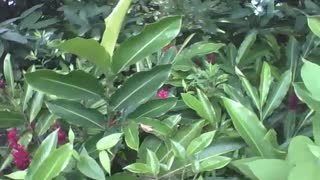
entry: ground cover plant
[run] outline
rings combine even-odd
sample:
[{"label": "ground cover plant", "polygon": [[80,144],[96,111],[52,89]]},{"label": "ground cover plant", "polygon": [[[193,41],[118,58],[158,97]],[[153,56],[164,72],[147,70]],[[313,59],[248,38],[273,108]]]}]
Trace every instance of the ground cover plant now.
[{"label": "ground cover plant", "polygon": [[[96,1],[56,1],[52,4],[39,1],[34,1],[12,17],[0,23],[0,54],[2,59],[0,86],[0,175],[1,179],[20,179],[35,180],[94,179],[98,180],[111,179],[183,179],[234,180],[239,179],[284,180],[320,180],[319,164],[320,152],[320,81],[317,77],[320,73],[319,59],[320,16],[320,2],[308,0],[287,2],[270,0],[248,1],[195,0],[177,1],[117,0],[108,2]],[[2,1],[13,7],[17,1]]]}]

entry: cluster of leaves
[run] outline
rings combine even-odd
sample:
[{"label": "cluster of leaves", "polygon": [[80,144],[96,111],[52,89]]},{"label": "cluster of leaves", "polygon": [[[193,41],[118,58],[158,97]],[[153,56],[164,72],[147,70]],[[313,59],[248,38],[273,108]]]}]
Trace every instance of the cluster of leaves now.
[{"label": "cluster of leaves", "polygon": [[[42,16],[41,5],[34,6],[16,18],[0,24],[1,42],[14,41],[29,47],[23,57],[36,62],[29,64],[26,71],[15,68],[18,58],[11,46],[0,46],[4,57],[3,74],[5,85],[0,91],[0,129],[17,128],[21,135],[19,142],[32,154],[31,163],[27,169],[19,170],[12,165],[12,151],[4,143],[1,152],[1,178],[42,180],[57,179],[163,179],[241,179],[245,178],[266,180],[275,179],[319,179],[320,130],[319,115],[320,83],[316,76],[320,71],[318,57],[320,30],[319,6],[311,0],[302,1],[296,6],[284,3],[278,4],[274,1],[260,2],[259,6],[266,8],[265,12],[255,13],[255,5],[237,3],[229,1],[164,1],[152,1],[150,6],[143,1],[119,0],[112,10],[109,6],[98,6],[94,3],[79,1],[63,5],[60,9],[68,23],[60,23],[59,18]],[[141,7],[154,7],[162,7],[157,10],[143,10],[149,12],[142,15],[143,24],[149,21],[146,17],[160,17],[155,23],[149,23],[143,30],[130,24],[139,24],[132,12],[127,16],[128,11],[139,11]],[[193,33],[198,19],[201,25],[195,28],[213,34],[210,38],[215,39],[217,33],[223,35],[212,42]],[[61,124],[60,129],[69,129],[67,141],[63,145],[59,143],[60,134],[53,127],[57,121]],[[65,32],[53,33],[52,29],[61,25],[68,28]],[[102,31],[99,17],[108,14]],[[232,3],[225,9],[221,8],[223,3]],[[201,7],[210,7],[207,12],[201,11]],[[212,16],[206,16],[212,11],[216,13]],[[54,65],[46,66],[53,61],[57,61]],[[162,17],[176,13],[180,15]],[[71,38],[65,34],[72,32]],[[209,21],[211,26],[204,27]],[[157,11],[166,13],[157,15]],[[197,8],[191,8],[195,3]]]}]

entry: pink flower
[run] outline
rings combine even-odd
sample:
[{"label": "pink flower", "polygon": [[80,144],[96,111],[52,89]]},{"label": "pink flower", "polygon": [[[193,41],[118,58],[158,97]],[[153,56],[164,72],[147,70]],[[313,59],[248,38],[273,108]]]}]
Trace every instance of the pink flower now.
[{"label": "pink flower", "polygon": [[65,131],[61,128],[60,124],[56,121],[53,126],[53,128],[54,130],[59,129],[58,132],[58,144],[62,145],[66,143],[66,135]]},{"label": "pink flower", "polygon": [[113,127],[116,123],[116,121],[114,120],[109,120],[108,123],[108,127]]},{"label": "pink flower", "polygon": [[214,63],[216,58],[215,54],[211,53],[213,54],[208,54],[207,57],[207,62],[211,64],[213,64]]},{"label": "pink flower", "polygon": [[17,169],[22,170],[23,170],[27,169],[31,161],[31,157],[28,151],[26,151],[24,147],[20,145],[17,144],[14,148],[13,152],[12,153],[14,159],[14,163],[15,163]]},{"label": "pink flower", "polygon": [[0,79],[0,87],[1,89],[5,88],[5,81],[2,79]]},{"label": "pink flower", "polygon": [[298,109],[299,99],[294,92],[289,96],[288,103],[288,108],[291,110],[296,110]]},{"label": "pink flower", "polygon": [[18,142],[19,138],[17,134],[17,130],[18,129],[14,128],[7,131],[7,139],[9,147],[11,147],[11,148],[16,145],[18,144]]},{"label": "pink flower", "polygon": [[164,99],[168,98],[169,94],[169,92],[163,89],[162,89],[158,91],[157,95],[160,99]]}]

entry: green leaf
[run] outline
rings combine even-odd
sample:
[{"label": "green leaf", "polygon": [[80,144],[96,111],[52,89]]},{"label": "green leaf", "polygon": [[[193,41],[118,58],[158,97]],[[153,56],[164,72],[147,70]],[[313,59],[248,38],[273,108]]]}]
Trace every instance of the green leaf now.
[{"label": "green leaf", "polygon": [[91,157],[87,154],[82,152],[80,156],[80,160],[77,163],[77,167],[81,173],[90,178],[97,180],[105,180],[105,175],[103,171],[97,162]]},{"label": "green leaf", "polygon": [[147,56],[155,52],[167,44],[175,38],[178,34],[180,30],[181,24],[181,16],[171,16],[173,17],[168,17],[150,25],[146,26],[144,30],[138,35],[130,38],[126,41],[122,43],[115,53],[113,57],[112,65],[112,69],[114,73],[118,73],[133,64],[143,59]]},{"label": "green leaf", "polygon": [[92,39],[85,39],[77,37],[66,41],[62,43],[57,47],[62,50],[76,55],[82,58],[84,58],[93,63],[104,72],[108,72],[107,71],[110,66],[110,56],[106,51],[103,46],[100,45],[96,40]]},{"label": "green leaf", "polygon": [[287,179],[291,168],[289,164],[286,161],[278,159],[261,159],[246,163],[246,164],[259,180],[283,180]]},{"label": "green leaf", "polygon": [[260,102],[258,94],[257,89],[251,85],[251,84],[246,78],[242,72],[236,67],[235,69],[236,73],[239,77],[242,83],[242,85],[246,91],[247,95],[251,98],[256,107],[260,110]]},{"label": "green leaf", "polygon": [[108,150],[115,146],[121,139],[121,138],[123,134],[124,133],[115,133],[104,137],[98,141],[96,145],[97,149],[98,150],[102,151],[103,150]]},{"label": "green leaf", "polygon": [[183,160],[187,159],[186,158],[186,151],[184,147],[179,143],[172,140],[169,142],[171,142],[171,146],[172,150],[173,151],[175,156],[180,159]]},{"label": "green leaf", "polygon": [[312,162],[312,163],[317,161],[315,157],[311,152],[308,146],[314,144],[308,137],[302,136],[295,136],[291,141],[289,146],[287,159],[291,164],[296,165],[305,163]]},{"label": "green leaf", "polygon": [[31,122],[36,118],[40,111],[42,107],[44,96],[44,94],[40,92],[35,92],[35,93],[30,106],[29,107],[29,121]]},{"label": "green leaf", "polygon": [[68,139],[71,144],[73,144],[75,139],[75,135],[71,127],[69,127],[68,135]]},{"label": "green leaf", "polygon": [[102,39],[101,44],[110,55],[112,58],[117,41],[123,22],[124,19],[132,0],[120,0],[109,16],[104,20],[105,22],[105,31],[104,31]]},{"label": "green leaf", "polygon": [[[26,83],[24,83],[24,92],[22,98],[22,109],[24,112],[27,108],[27,106],[29,102],[32,97],[33,93],[33,90],[31,86],[30,86]],[[34,65],[30,67],[27,72],[30,73],[30,72],[34,72],[35,71],[35,67]]]},{"label": "green leaf", "polygon": [[236,64],[239,64],[241,61],[246,55],[250,50],[250,49],[256,40],[257,32],[255,31],[251,31],[245,38],[243,42],[241,44],[239,48],[238,53],[235,60]]},{"label": "green leaf", "polygon": [[157,117],[164,114],[173,108],[176,104],[177,103],[177,99],[175,98],[169,98],[165,99],[159,99],[151,100],[143,104],[137,108],[134,112],[130,113],[129,118],[149,117]]},{"label": "green leaf", "polygon": [[176,128],[179,123],[180,122],[182,118],[181,115],[174,115],[172,116],[171,116],[163,120],[162,122],[170,128],[172,129]]},{"label": "green leaf", "polygon": [[309,144],[308,147],[310,151],[313,155],[319,159],[320,159],[320,146]]},{"label": "green leaf", "polygon": [[316,16],[309,16],[307,17],[308,21],[308,25],[312,32],[319,37],[320,37],[320,16],[318,15]]},{"label": "green leaf", "polygon": [[3,175],[11,179],[19,180],[23,180],[24,179],[26,175],[26,171],[18,171],[11,173],[7,175]]},{"label": "green leaf", "polygon": [[304,59],[304,64],[302,67],[301,72],[301,76],[304,83],[306,87],[312,95],[316,100],[320,100],[320,81],[315,75],[320,73],[320,66],[309,61],[305,60]]},{"label": "green leaf", "polygon": [[9,128],[16,127],[20,125],[23,125],[24,121],[24,116],[17,112],[1,111],[0,112],[0,128]]},{"label": "green leaf", "polygon": [[152,173],[151,166],[150,168],[147,164],[139,163],[136,163],[129,165],[124,168],[126,170],[130,171],[130,172],[139,174]]},{"label": "green leaf", "polygon": [[[145,130],[147,132],[152,133],[158,136],[162,136],[165,137],[170,136],[171,132],[171,129],[167,126],[161,121],[157,119],[155,119],[142,117],[134,120],[137,124],[138,122],[144,131]],[[144,126],[148,127],[148,129],[144,129]]]},{"label": "green leaf", "polygon": [[210,43],[204,42],[200,42],[193,44],[184,50],[179,54],[177,56],[174,61],[173,69],[178,70],[186,71],[191,69],[193,64],[192,63],[191,59],[196,56],[202,56],[211,53],[218,52],[218,50],[225,46],[225,44],[219,43]]},{"label": "green leaf", "polygon": [[148,149],[147,152],[147,164],[151,169],[152,172],[154,176],[158,175],[160,171],[160,164],[159,160],[154,152],[153,152]]},{"label": "green leaf", "polygon": [[273,78],[271,74],[271,70],[269,65],[267,64],[269,63],[264,62],[263,65],[261,73],[260,82],[260,89],[259,87],[260,95],[260,109],[262,109],[267,99],[271,84],[273,80]]},{"label": "green leaf", "polygon": [[38,171],[42,171],[43,166],[44,162],[55,149],[56,147],[58,135],[57,134],[58,131],[57,130],[53,132],[48,136],[46,137],[38,148],[34,155],[30,165],[27,172],[25,179],[28,180],[33,180],[38,177],[35,176]]},{"label": "green leaf", "polygon": [[35,130],[38,136],[40,136],[47,132],[52,125],[53,125],[55,120],[56,120],[56,116],[55,115],[50,113],[47,111],[43,112],[45,113],[40,113],[39,117],[38,117]]},{"label": "green leaf", "polygon": [[299,64],[301,48],[300,50],[299,42],[293,37],[295,36],[290,36],[290,37],[286,50],[287,61],[289,62],[291,73],[292,71],[292,79],[295,80],[297,68],[298,64]]},{"label": "green leaf", "polygon": [[124,134],[125,138],[125,141],[128,147],[134,150],[138,151],[139,147],[139,128],[137,123],[130,121],[123,129]]},{"label": "green leaf", "polygon": [[282,102],[288,91],[291,84],[292,76],[292,75],[291,71],[286,71],[281,75],[280,79],[271,90],[269,97],[263,110],[263,119],[267,118],[268,116],[272,114],[272,113]]},{"label": "green leaf", "polygon": [[25,76],[27,83],[35,89],[45,93],[72,100],[84,100],[101,99],[104,95],[104,89],[94,77],[82,71],[73,71],[66,75],[59,74],[53,71],[49,70],[39,70],[39,71],[28,73]]},{"label": "green leaf", "polygon": [[150,70],[151,71],[146,71],[137,73],[131,77],[124,83],[122,87],[117,90],[111,97],[110,104],[113,108],[113,110],[119,110],[127,108],[130,106],[136,106],[144,102],[156,93],[156,92],[163,84],[168,78],[171,71],[171,65],[160,65],[162,66],[157,66]]},{"label": "green leaf", "polygon": [[206,171],[210,172],[214,170],[223,168],[224,167],[230,163],[232,159],[228,157],[218,156],[213,156],[211,157],[206,159],[202,161],[201,161],[200,165],[200,169],[198,169],[202,172]]},{"label": "green leaf", "polygon": [[37,170],[34,175],[32,180],[50,180],[59,175],[62,170],[64,170],[68,164],[72,156],[73,149],[73,145],[69,143],[62,146],[51,153],[46,160],[45,159],[41,165],[41,168],[37,169]]},{"label": "green leaf", "polygon": [[3,71],[4,75],[7,85],[10,90],[10,94],[13,98],[14,96],[14,88],[15,90],[14,82],[13,67],[12,69],[11,55],[9,54],[8,53],[5,57],[3,64],[3,69],[4,67]]},{"label": "green leaf", "polygon": [[298,96],[301,101],[307,104],[309,108],[313,110],[320,111],[320,100],[316,100],[306,88],[304,84],[302,83],[294,83],[294,87],[296,95]]},{"label": "green leaf", "polygon": [[299,164],[291,169],[288,179],[289,180],[302,180],[300,179],[307,180],[313,180],[320,179],[320,175],[319,168],[320,167],[318,164],[312,163],[308,162],[310,163],[303,163]]},{"label": "green leaf", "polygon": [[198,137],[192,140],[188,146],[187,151],[188,156],[190,156],[195,154],[201,151],[210,145],[212,141],[215,134],[215,131],[210,131],[212,132],[209,132],[202,134]]},{"label": "green leaf", "polygon": [[105,129],[106,123],[105,118],[101,113],[96,110],[87,108],[78,102],[65,100],[59,99],[61,100],[58,100],[50,101],[46,103],[49,110],[54,114],[62,118],[69,123],[78,126],[89,128],[94,128]]},{"label": "green leaf", "polygon": [[122,172],[118,173],[106,178],[106,180],[139,180],[138,177],[137,178],[134,174],[130,174],[125,172]]},{"label": "green leaf", "polygon": [[111,175],[111,161],[107,152],[105,151],[100,151],[99,154],[99,159],[101,164],[106,171],[107,173]]},{"label": "green leaf", "polygon": [[204,115],[208,121],[212,124],[216,123],[218,120],[216,116],[216,113],[211,103],[208,98],[201,90],[197,89],[197,92],[199,100],[201,103],[205,114]]},{"label": "green leaf", "polygon": [[261,122],[254,113],[239,103],[234,101],[227,98],[223,98],[224,103],[227,111],[231,118],[234,125],[236,129],[240,135],[249,146],[254,153],[265,158],[274,158],[280,156],[276,152],[274,148],[272,143],[264,138],[267,133],[266,129]]},{"label": "green leaf", "polygon": [[320,145],[320,113],[318,110],[312,117],[311,121],[312,121],[313,134],[314,140],[317,145]]}]

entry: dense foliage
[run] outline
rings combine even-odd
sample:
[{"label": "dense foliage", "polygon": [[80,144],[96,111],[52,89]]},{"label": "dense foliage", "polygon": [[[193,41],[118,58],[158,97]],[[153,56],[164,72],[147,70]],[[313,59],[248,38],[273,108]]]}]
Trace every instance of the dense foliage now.
[{"label": "dense foliage", "polygon": [[319,165],[320,153],[320,81],[317,77],[320,73],[319,53],[320,35],[320,5],[319,1],[305,0],[290,1],[260,0],[245,1],[235,0],[153,0],[75,1],[69,0],[29,1],[0,0],[1,21],[0,26],[0,55],[1,59],[0,90],[0,164],[0,179],[50,180],[79,179],[129,179],[210,179],[313,180],[320,179]]}]

